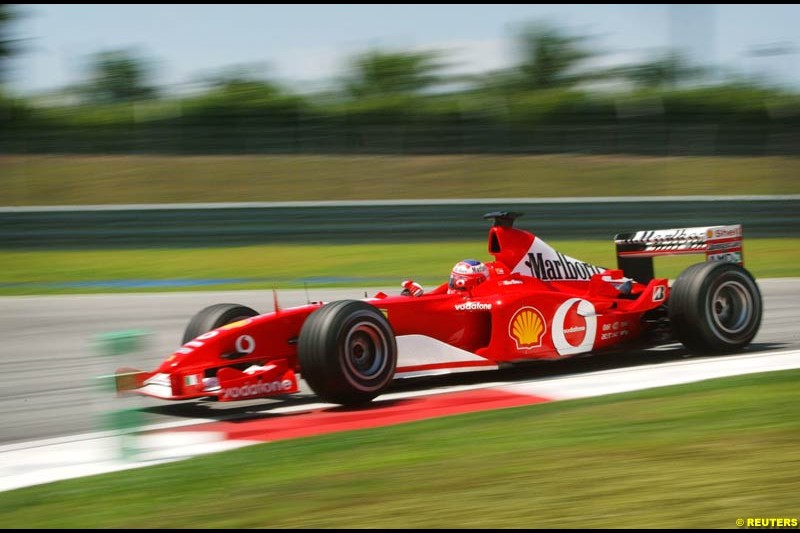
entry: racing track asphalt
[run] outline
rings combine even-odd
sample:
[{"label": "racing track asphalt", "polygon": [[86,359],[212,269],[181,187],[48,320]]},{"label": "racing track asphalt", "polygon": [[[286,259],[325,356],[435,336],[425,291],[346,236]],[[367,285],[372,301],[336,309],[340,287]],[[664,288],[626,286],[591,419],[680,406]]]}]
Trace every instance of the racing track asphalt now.
[{"label": "racing track asphalt", "polygon": [[[98,386],[96,376],[110,374],[117,366],[132,366],[151,370],[178,346],[184,328],[190,317],[204,306],[224,302],[242,303],[263,312],[272,310],[272,291],[237,291],[233,292],[211,292],[85,295],[0,298],[0,372],[2,376],[0,424],[0,444],[102,430],[103,414],[111,405],[121,405]],[[423,389],[488,381],[506,381],[510,383],[539,377],[578,373],[684,359],[689,356],[681,346],[665,349],[621,352],[499,371],[481,372],[399,381],[393,390]],[[800,348],[799,310],[796,302],[800,299],[800,278],[758,280],[765,299],[765,311],[761,329],[749,352]],[[305,391],[301,396],[286,400],[256,400],[230,403],[194,402],[164,402],[147,398],[129,400],[121,406],[143,408],[146,423],[170,422],[190,418],[221,419],[256,412],[277,401],[289,406],[316,401],[311,393]],[[138,353],[114,357],[100,355],[91,341],[97,334],[130,329],[150,331],[145,349]],[[364,289],[309,289],[312,300],[331,300],[363,297]],[[280,305],[287,307],[306,303],[305,291],[297,290],[279,292]]]}]

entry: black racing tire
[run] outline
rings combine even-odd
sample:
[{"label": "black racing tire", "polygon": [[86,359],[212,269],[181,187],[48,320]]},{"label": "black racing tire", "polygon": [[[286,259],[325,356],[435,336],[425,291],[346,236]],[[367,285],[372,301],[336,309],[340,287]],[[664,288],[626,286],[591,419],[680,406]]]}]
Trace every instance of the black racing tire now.
[{"label": "black racing tire", "polygon": [[224,303],[212,305],[201,310],[191,319],[184,332],[182,343],[185,343],[203,334],[225,325],[231,323],[258,315],[259,313],[251,308],[237,304]]},{"label": "black racing tire", "polygon": [[668,303],[668,311],[674,337],[686,346],[691,352],[705,354],[738,352],[748,346],[759,330],[763,307],[761,293],[752,275],[744,268],[734,263],[716,262],[706,262],[693,265],[684,270],[676,280],[671,290]]},{"label": "black racing tire", "polygon": [[323,401],[345,405],[356,405],[368,402],[383,392],[390,384],[394,376],[397,360],[397,346],[395,336],[390,324],[381,312],[373,306],[362,301],[342,300],[325,305],[308,316],[301,329],[298,340],[298,360],[302,377]]}]

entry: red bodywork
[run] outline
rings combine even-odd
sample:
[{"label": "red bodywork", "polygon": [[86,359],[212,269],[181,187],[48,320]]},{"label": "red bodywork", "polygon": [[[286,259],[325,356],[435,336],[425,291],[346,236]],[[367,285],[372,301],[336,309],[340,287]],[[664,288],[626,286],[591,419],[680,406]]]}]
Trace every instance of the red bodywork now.
[{"label": "red bodywork", "polygon": [[[529,232],[498,223],[490,229],[488,250],[495,260],[488,263],[489,279],[471,291],[449,294],[445,284],[419,297],[378,295],[365,300],[381,311],[390,323],[398,342],[398,375],[491,367],[510,362],[554,359],[603,350],[642,338],[646,328],[642,315],[663,305],[670,294],[667,279],[652,279],[646,284],[630,282],[623,292],[619,287],[626,281],[621,270],[606,270],[560,254]],[[317,303],[260,315],[215,329],[181,346],[153,372],[138,372],[128,376],[140,393],[167,399],[214,397],[224,402],[298,392],[296,374],[303,374],[297,359],[298,335],[306,318],[323,304]]]}]

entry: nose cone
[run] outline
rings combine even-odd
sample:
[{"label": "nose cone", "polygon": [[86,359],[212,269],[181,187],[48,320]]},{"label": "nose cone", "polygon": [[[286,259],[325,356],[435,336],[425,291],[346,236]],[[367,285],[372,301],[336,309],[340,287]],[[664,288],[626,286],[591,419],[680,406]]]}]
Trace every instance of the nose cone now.
[{"label": "nose cone", "polygon": [[181,368],[189,364],[196,364],[200,359],[208,357],[209,354],[218,356],[220,352],[218,351],[219,343],[223,336],[216,330],[205,334],[184,344],[162,363],[157,372],[169,373],[172,372],[177,368]]}]

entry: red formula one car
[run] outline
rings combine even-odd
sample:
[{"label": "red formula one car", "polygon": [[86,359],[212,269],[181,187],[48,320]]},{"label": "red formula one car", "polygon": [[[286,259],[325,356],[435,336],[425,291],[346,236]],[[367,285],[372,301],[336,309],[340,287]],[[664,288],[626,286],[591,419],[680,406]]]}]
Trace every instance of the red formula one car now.
[{"label": "red formula one car", "polygon": [[[217,304],[202,310],[189,322],[181,346],[153,372],[128,372],[117,375],[120,387],[163,399],[176,400],[207,397],[228,401],[297,393],[299,373],[322,400],[346,405],[367,402],[382,393],[396,376],[488,368],[535,360],[552,360],[630,345],[643,346],[680,341],[692,351],[702,353],[735,351],[747,347],[758,331],[762,313],[762,298],[753,277],[742,267],[742,234],[740,225],[635,232],[616,236],[618,269],[606,269],[564,255],[528,231],[513,227],[517,213],[498,212],[485,215],[495,221],[489,232],[488,251],[495,259],[490,262],[467,261],[457,264],[449,282],[425,294],[410,282],[402,295],[388,296],[380,292],[371,298],[310,304],[282,310],[262,314],[241,305]],[[707,261],[688,267],[670,287],[667,280],[653,277],[654,256],[705,252]]]}]

